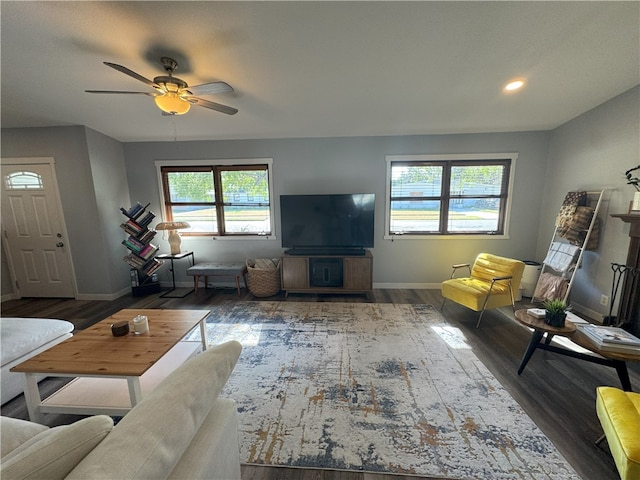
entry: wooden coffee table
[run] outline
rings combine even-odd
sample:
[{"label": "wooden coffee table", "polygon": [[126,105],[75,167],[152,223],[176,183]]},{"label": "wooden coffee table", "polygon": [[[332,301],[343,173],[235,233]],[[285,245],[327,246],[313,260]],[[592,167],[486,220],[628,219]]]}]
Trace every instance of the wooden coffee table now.
[{"label": "wooden coffee table", "polygon": [[[72,337],[12,368],[11,371],[25,373],[25,397],[31,421],[43,423],[43,413],[100,414],[123,416],[172,371],[189,358],[207,347],[205,329],[205,320],[210,310],[199,310],[125,309],[77,333]],[[111,323],[123,320],[132,321],[136,315],[147,315],[149,324],[149,332],[139,335],[130,334],[120,337],[114,337],[111,332]],[[65,377],[77,377],[45,400],[41,399],[37,383],[37,376],[42,374]],[[199,324],[202,341],[180,341]]]},{"label": "wooden coffee table", "polygon": [[[640,361],[640,354],[614,352],[601,350],[595,343],[569,320],[565,321],[565,327],[559,328],[547,325],[544,321],[528,314],[525,308],[515,312],[515,318],[524,325],[533,329],[532,337],[524,354],[517,373],[520,375],[537,348],[583,360],[615,368],[618,374],[622,387],[626,391],[632,391],[631,385],[626,363],[628,361]],[[572,342],[593,353],[584,353],[556,346],[550,344],[553,335],[557,335],[569,338]],[[547,336],[546,341],[542,342],[545,333]]]}]

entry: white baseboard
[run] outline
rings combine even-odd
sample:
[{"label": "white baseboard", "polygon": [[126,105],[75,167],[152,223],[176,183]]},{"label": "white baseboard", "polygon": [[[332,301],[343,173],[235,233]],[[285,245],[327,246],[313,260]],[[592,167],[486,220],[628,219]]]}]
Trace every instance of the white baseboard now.
[{"label": "white baseboard", "polygon": [[[74,298],[77,300],[92,301],[92,300],[103,301],[112,301],[131,293],[131,289],[127,287],[115,293],[111,294],[76,294]],[[16,300],[22,298],[16,293],[12,293],[10,294],[6,294],[1,296],[0,301],[3,302],[10,300]]]},{"label": "white baseboard", "polygon": [[131,294],[131,290],[129,286],[115,293],[111,294],[76,294],[75,300],[83,300],[87,301],[89,300],[108,301],[112,301],[124,296]]},{"label": "white baseboard", "polygon": [[3,302],[10,300],[13,300],[21,298],[15,293],[10,293],[12,294],[6,294],[1,296],[0,301]]},{"label": "white baseboard", "polygon": [[573,308],[571,309],[580,316],[585,316],[596,321],[597,322],[602,323],[605,315],[601,313],[595,311],[578,304],[572,304]]}]

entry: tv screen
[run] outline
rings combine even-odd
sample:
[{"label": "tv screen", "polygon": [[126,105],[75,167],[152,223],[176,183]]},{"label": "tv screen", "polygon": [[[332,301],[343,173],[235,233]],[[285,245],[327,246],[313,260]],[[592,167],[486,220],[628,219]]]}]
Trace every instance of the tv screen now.
[{"label": "tv screen", "polygon": [[282,247],[287,248],[331,248],[335,249],[364,248],[370,248],[374,246],[374,212],[375,194],[319,194],[317,195],[281,195],[280,200],[282,239]]}]

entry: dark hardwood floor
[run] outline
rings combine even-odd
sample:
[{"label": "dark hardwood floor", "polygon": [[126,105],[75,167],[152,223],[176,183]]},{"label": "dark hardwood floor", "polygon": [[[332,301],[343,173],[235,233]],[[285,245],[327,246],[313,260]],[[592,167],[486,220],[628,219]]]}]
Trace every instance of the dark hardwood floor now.
[{"label": "dark hardwood floor", "polygon": [[[593,443],[602,433],[595,411],[595,388],[600,385],[621,386],[614,369],[547,352],[537,351],[521,375],[517,375],[517,369],[530,336],[530,331],[515,321],[510,307],[486,312],[479,329],[475,328],[477,314],[448,301],[443,312],[448,321],[461,329],[476,354],[585,480],[614,480],[620,478],[605,441],[598,447]],[[62,318],[73,322],[81,330],[123,308],[204,308],[230,301],[359,302],[430,304],[440,308],[442,301],[439,290],[374,290],[369,299],[358,295],[314,295],[290,294],[286,299],[282,293],[274,297],[259,299],[244,291],[237,297],[235,289],[200,289],[197,297],[192,294],[182,299],[172,298],[160,298],[158,294],[136,298],[128,296],[112,301],[86,301],[59,299],[23,299],[4,302],[1,306],[1,316]],[[256,466],[242,466],[242,475],[244,480],[400,480],[414,477],[348,472]],[[1,414],[27,419],[24,397],[20,396],[2,406]],[[636,363],[629,365],[632,386],[636,392],[640,387],[640,366]],[[43,389],[58,389],[62,379],[50,379],[40,383]],[[52,425],[72,420],[68,415],[63,418],[51,419]],[[517,306],[523,308],[530,306],[525,300]]]}]

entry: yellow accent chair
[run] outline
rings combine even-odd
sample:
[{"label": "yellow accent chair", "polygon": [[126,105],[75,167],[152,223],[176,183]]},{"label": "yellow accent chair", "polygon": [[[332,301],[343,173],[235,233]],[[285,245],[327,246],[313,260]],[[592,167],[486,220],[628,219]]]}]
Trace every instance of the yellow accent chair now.
[{"label": "yellow accent chair", "polygon": [[626,392],[617,388],[601,386],[596,389],[596,412],[605,434],[596,441],[597,445],[606,437],[612,455],[619,473],[622,480],[640,480],[640,393]]},{"label": "yellow accent chair", "polygon": [[[441,283],[441,293],[443,297],[442,310],[447,299],[480,313],[476,327],[479,327],[484,311],[490,309],[510,305],[515,309],[515,297],[520,285],[525,266],[524,262],[487,253],[480,253],[473,264],[466,263],[453,265],[453,271],[450,279]],[[469,277],[455,277],[458,269],[467,267],[469,271]]]}]

